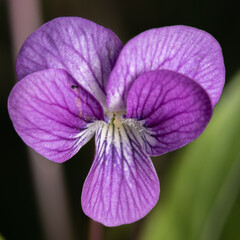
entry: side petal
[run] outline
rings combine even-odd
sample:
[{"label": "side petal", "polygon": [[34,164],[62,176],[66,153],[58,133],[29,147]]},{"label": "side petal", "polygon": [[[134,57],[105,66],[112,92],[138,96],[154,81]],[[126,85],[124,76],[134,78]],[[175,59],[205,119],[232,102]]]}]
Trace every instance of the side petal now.
[{"label": "side petal", "polygon": [[121,49],[122,45],[118,37],[110,30],[85,19],[78,17],[60,17],[46,23],[28,37],[24,43],[18,55],[16,67],[18,80],[20,80],[27,75],[31,73],[50,68],[58,68],[66,70],[70,75],[88,91],[93,95],[105,106],[106,91],[105,90],[109,75],[113,67]]},{"label": "side petal", "polygon": [[108,107],[114,111],[124,109],[126,102],[129,89],[137,77],[146,72],[153,70],[159,70],[164,69],[178,72],[198,82],[208,93],[212,102],[213,106],[217,103],[222,92],[225,80],[225,70],[221,48],[217,41],[208,33],[195,28],[184,26],[173,26],[149,30],[140,34],[128,42],[122,50],[115,66],[110,76],[107,93],[108,94],[107,103]]},{"label": "side petal", "polygon": [[142,129],[141,134],[144,140],[145,145],[144,148],[149,155],[159,155],[179,148],[191,142],[201,134],[210,120],[212,113],[212,107],[210,99],[207,93],[199,84],[185,76],[177,73],[166,70],[162,70],[158,71],[151,71],[140,76],[133,84],[129,92],[127,102],[127,118],[138,120],[142,123]]},{"label": "side petal", "polygon": [[74,79],[64,70],[49,69],[34,73],[27,76],[16,84],[10,94],[8,101],[8,110],[15,129],[24,142],[38,152],[47,158],[56,162],[62,162],[72,157],[94,134],[94,121],[103,119],[103,110],[95,98],[74,81]]},{"label": "side petal", "polygon": [[84,184],[82,195],[82,208],[86,215],[97,221],[102,223],[107,226],[116,226],[133,222],[138,220],[146,215],[155,205],[158,200],[160,188],[158,178],[150,158],[142,150],[141,143],[141,139],[138,132],[134,129],[124,124],[117,127],[112,124],[103,124],[102,128],[97,130],[96,135],[96,145],[95,158],[92,166]]}]

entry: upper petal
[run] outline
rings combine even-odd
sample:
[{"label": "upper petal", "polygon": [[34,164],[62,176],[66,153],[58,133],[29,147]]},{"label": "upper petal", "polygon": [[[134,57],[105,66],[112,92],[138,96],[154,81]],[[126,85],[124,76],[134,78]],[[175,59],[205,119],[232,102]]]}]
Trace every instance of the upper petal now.
[{"label": "upper petal", "polygon": [[16,67],[18,80],[19,80],[31,73],[50,68],[60,68],[65,70],[72,75],[72,77],[99,100],[105,106],[106,91],[105,90],[109,75],[113,67],[121,49],[122,45],[117,36],[110,30],[85,19],[78,17],[60,17],[46,23],[28,37],[24,43],[18,55]]},{"label": "upper petal", "polygon": [[93,219],[102,223],[107,226],[115,226],[130,223],[138,220],[146,215],[154,206],[158,200],[160,188],[158,178],[151,160],[142,149],[142,140],[138,132],[134,129],[125,124],[121,125],[108,124],[103,124],[103,126],[96,131],[96,143],[95,158],[92,166],[84,184],[82,195],[82,206],[84,213]]},{"label": "upper petal", "polygon": [[8,110],[15,129],[25,143],[47,158],[56,162],[62,162],[72,157],[79,149],[83,145],[94,135],[94,121],[100,119],[104,119],[103,109],[95,98],[85,90],[64,70],[50,69],[34,73],[29,75],[17,83],[11,92],[8,101]]},{"label": "upper petal", "polygon": [[221,94],[225,80],[225,70],[221,48],[216,40],[209,34],[201,30],[185,26],[173,26],[149,30],[140,34],[128,42],[122,51],[112,72],[108,83],[107,98],[107,104],[110,109],[115,110],[120,110],[125,108],[128,92],[131,86],[137,77],[143,73],[152,70],[158,70],[163,69],[175,71],[195,80],[207,91],[211,99],[213,106],[217,103]]},{"label": "upper petal", "polygon": [[133,84],[129,92],[127,102],[127,118],[132,118],[141,122],[143,128],[141,132],[145,145],[144,147],[146,152],[150,155],[159,155],[179,148],[187,144],[199,136],[203,131],[211,118],[212,112],[212,107],[210,99],[207,93],[199,84],[185,76],[177,73],[166,70],[161,70],[159,71],[151,71],[140,76]]}]

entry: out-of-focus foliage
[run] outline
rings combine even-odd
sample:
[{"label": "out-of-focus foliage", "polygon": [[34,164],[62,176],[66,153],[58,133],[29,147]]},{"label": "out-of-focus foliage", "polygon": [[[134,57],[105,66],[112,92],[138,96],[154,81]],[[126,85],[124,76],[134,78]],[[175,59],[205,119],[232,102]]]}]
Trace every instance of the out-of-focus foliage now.
[{"label": "out-of-focus foliage", "polygon": [[240,239],[240,230],[239,226],[240,216],[240,114],[240,71],[226,88],[220,101],[216,107],[211,122],[203,134],[194,142],[176,155],[177,159],[172,170],[165,184],[168,184],[163,200],[146,220],[146,223],[142,231],[141,240],[211,240],[235,240]]},{"label": "out-of-focus foliage", "polygon": [[5,240],[1,234],[0,235],[0,240]]}]

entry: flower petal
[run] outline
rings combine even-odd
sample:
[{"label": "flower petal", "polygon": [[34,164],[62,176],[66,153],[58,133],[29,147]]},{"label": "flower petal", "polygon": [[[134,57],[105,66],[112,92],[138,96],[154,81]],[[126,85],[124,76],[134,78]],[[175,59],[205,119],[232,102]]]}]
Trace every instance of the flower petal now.
[{"label": "flower petal", "polygon": [[102,127],[97,130],[96,135],[96,145],[95,158],[92,166],[84,184],[82,195],[82,206],[84,213],[93,219],[102,223],[107,226],[115,226],[130,223],[138,220],[146,215],[154,206],[158,200],[160,188],[158,178],[150,158],[141,149],[142,140],[139,134],[135,129],[123,124],[118,125],[104,123]]},{"label": "flower petal", "polygon": [[210,99],[207,93],[199,84],[185,76],[177,73],[166,70],[148,72],[140,76],[133,84],[129,92],[127,102],[127,113],[126,117],[135,119],[141,122],[144,130],[140,132],[145,141],[145,151],[150,155],[159,155],[179,148],[191,142],[201,134],[210,120],[212,113],[212,107]]},{"label": "flower petal", "polygon": [[172,26],[162,28],[154,29],[144,32],[129,41],[123,49],[110,76],[107,93],[108,94],[107,101],[108,108],[115,111],[124,109],[129,89],[137,77],[145,72],[164,69],[178,72],[198,82],[208,93],[214,106],[218,101],[222,91],[225,79],[225,70],[221,48],[216,40],[209,34],[201,30],[185,26]]},{"label": "flower petal", "polygon": [[94,125],[93,121],[104,118],[103,110],[95,98],[85,90],[64,70],[50,69],[34,73],[29,75],[17,83],[11,92],[8,101],[8,106],[9,114],[15,129],[25,143],[47,158],[56,162],[62,162],[72,157],[94,134]]},{"label": "flower petal", "polygon": [[105,102],[106,94],[105,90],[109,75],[113,67],[121,49],[122,45],[118,37],[110,30],[85,19],[78,17],[60,17],[48,22],[42,26],[27,38],[22,47],[18,55],[16,68],[18,80],[19,80],[31,73],[45,69],[52,68],[58,68],[66,70],[70,75],[88,91],[93,95],[105,106]]}]

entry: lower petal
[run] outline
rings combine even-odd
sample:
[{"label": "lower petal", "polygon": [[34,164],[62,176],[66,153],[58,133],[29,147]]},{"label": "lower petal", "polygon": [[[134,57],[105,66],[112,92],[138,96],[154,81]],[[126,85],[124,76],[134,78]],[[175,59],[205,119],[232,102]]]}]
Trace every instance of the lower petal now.
[{"label": "lower petal", "polygon": [[96,149],[94,162],[84,184],[82,195],[82,208],[86,215],[97,221],[102,223],[107,226],[115,226],[130,223],[138,220],[145,216],[155,205],[158,200],[160,189],[158,178],[150,158],[142,150],[142,140],[137,131],[126,124],[122,124],[117,126],[112,123],[108,124],[103,123],[103,126],[96,131]]}]

